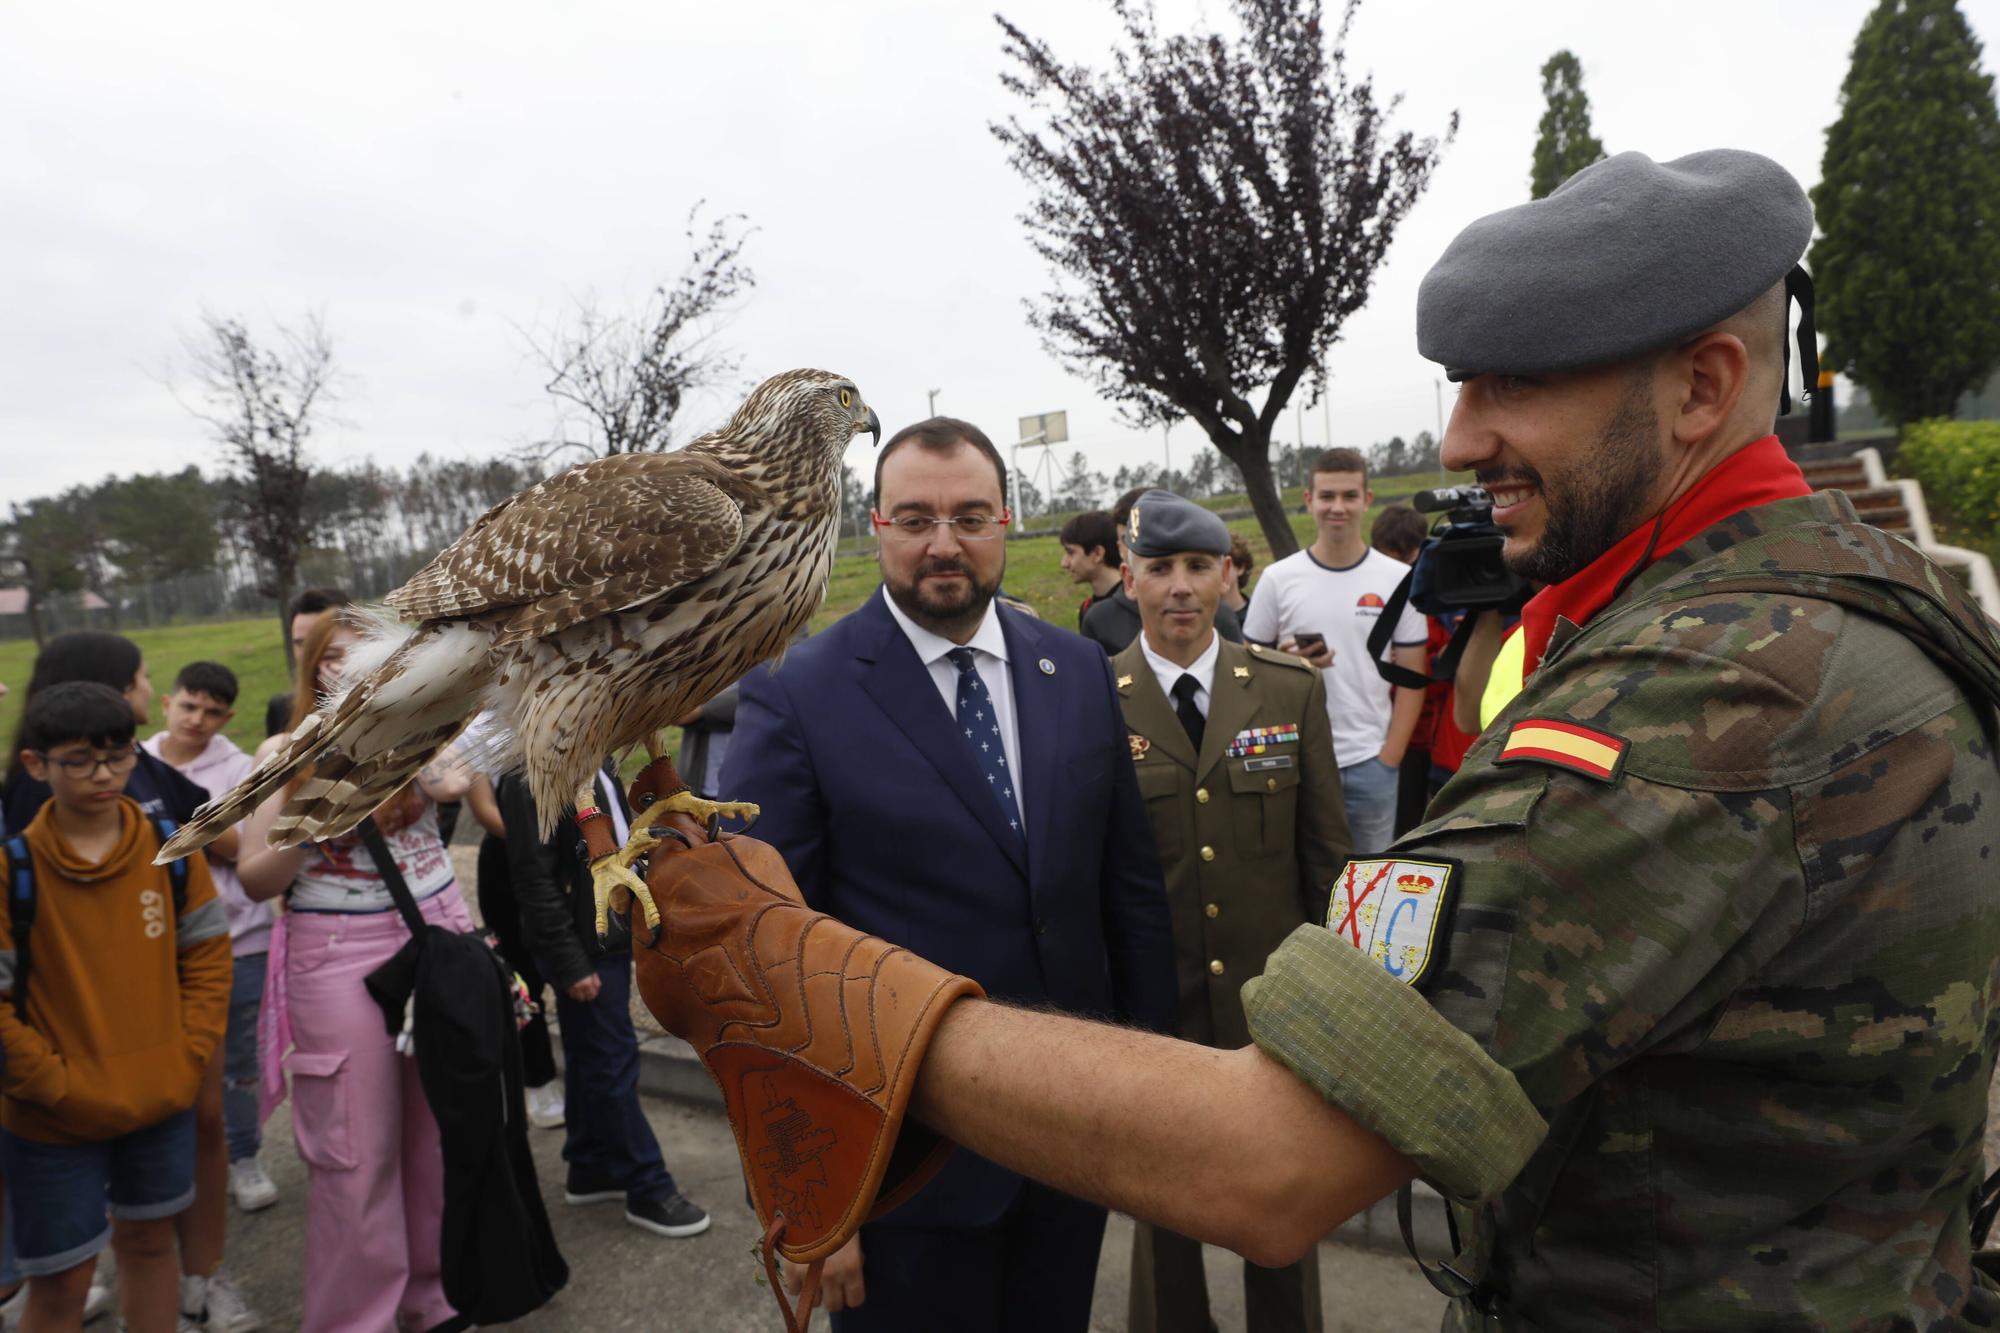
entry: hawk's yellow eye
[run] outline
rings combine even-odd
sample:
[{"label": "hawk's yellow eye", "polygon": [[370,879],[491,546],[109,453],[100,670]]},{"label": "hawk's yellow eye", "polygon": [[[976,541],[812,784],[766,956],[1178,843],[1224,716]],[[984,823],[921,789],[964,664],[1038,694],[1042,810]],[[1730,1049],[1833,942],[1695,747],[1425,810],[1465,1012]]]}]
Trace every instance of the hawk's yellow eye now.
[{"label": "hawk's yellow eye", "polygon": [[851,389],[843,388],[839,392],[839,399],[840,405],[844,408],[848,408],[852,406],[853,398],[853,393]]}]

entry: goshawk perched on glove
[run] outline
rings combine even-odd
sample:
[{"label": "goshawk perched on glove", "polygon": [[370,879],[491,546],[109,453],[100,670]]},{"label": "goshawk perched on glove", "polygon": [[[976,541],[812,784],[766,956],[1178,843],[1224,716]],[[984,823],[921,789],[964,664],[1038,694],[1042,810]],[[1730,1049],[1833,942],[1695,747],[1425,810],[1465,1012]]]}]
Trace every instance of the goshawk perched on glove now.
[{"label": "goshawk perched on glove", "polygon": [[[489,709],[501,726],[481,743],[487,768],[524,770],[547,836],[565,806],[589,807],[593,775],[605,756],[643,745],[656,754],[663,729],[788,644],[823,601],[838,536],[843,453],[857,432],[880,436],[880,421],[846,376],[796,369],[759,384],[725,426],[674,452],[617,455],[576,466],[497,505],[386,601],[403,623],[378,615],[370,643],[350,658],[345,685],[236,788],[208,804],[161,851],[166,860],[206,844],[281,787],[299,778],[270,835],[272,846],[327,839],[351,829],[457,737],[474,715]],[[653,839],[646,826],[664,813],[755,813],[680,793],[649,806],[623,851],[597,861],[599,927],[614,884],[636,892],[650,926],[658,915],[629,863]]]}]

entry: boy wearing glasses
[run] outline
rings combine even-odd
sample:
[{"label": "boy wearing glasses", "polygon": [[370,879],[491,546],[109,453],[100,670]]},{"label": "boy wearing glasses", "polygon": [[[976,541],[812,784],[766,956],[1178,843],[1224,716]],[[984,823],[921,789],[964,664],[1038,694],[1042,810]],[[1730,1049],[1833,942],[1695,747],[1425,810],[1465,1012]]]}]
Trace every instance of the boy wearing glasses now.
[{"label": "boy wearing glasses", "polygon": [[223,1035],[231,978],[227,915],[202,858],[189,858],[179,870],[151,863],[161,843],[160,828],[123,789],[137,760],[132,707],[107,685],[71,683],[46,688],[30,700],[22,725],[22,763],[52,794],[27,827],[0,847],[6,893],[0,908],[0,1146],[21,1268],[29,1280],[28,1327],[79,1328],[95,1258],[109,1240],[121,1260],[121,1310],[131,1333],[168,1333],[179,1321],[179,1289],[172,1218],[193,1200],[194,1104],[208,1060]]}]

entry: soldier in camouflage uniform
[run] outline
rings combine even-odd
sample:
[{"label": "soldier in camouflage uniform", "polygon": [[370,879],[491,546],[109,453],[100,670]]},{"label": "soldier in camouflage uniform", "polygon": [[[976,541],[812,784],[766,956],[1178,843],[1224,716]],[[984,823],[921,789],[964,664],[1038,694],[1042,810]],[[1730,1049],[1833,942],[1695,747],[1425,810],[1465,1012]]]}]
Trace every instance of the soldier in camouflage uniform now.
[{"label": "soldier in camouflage uniform", "polygon": [[[1722,149],[1659,165],[1629,152],[1586,169],[1548,198],[1474,222],[1426,277],[1417,320],[1421,349],[1462,382],[1443,457],[1491,485],[1510,567],[1549,585],[1524,612],[1529,680],[1412,832],[1338,876],[1327,926],[1300,926],[1243,992],[1252,1046],[1231,1053],[968,999],[951,1006],[928,1053],[911,1105],[918,1118],[1002,1165],[1268,1264],[1288,1263],[1344,1218],[1421,1176],[1451,1200],[1465,1245],[1431,1276],[1455,1298],[1446,1327],[1521,1330],[1938,1330],[2000,1326],[2000,1288],[1973,1266],[1970,1228],[2000,999],[2000,634],[1949,577],[1908,545],[1859,523],[1843,498],[1811,495],[1769,429],[1781,396],[1788,298],[1809,313],[1810,283],[1796,267],[1813,225],[1803,191],[1778,165]],[[1812,383],[1810,318],[1801,314],[1801,354]]]}]

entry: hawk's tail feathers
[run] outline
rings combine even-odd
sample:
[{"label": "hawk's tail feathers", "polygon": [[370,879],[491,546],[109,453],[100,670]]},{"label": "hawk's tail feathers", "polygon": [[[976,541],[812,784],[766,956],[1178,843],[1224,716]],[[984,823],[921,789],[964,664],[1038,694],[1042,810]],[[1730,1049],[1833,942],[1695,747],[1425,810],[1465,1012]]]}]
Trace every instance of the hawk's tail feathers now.
[{"label": "hawk's tail feathers", "polygon": [[467,719],[455,716],[387,752],[358,760],[336,750],[322,756],[287,801],[270,832],[271,845],[286,845],[311,840],[327,840],[353,830],[365,817],[407,785],[461,730]]},{"label": "hawk's tail feathers", "polygon": [[489,632],[464,624],[428,626],[413,632],[378,614],[371,617],[362,641],[349,655],[345,677],[352,685],[314,714],[235,789],[204,807],[161,851],[169,859],[206,844],[300,774],[305,774],[272,827],[267,843],[274,847],[327,839],[349,831],[376,806],[400,789],[452,740],[481,707],[492,672]]},{"label": "hawk's tail feathers", "polygon": [[326,716],[315,712],[286,743],[270,754],[236,787],[208,801],[163,846],[154,861],[163,865],[205,846],[251,812],[316,757],[330,740]]}]

